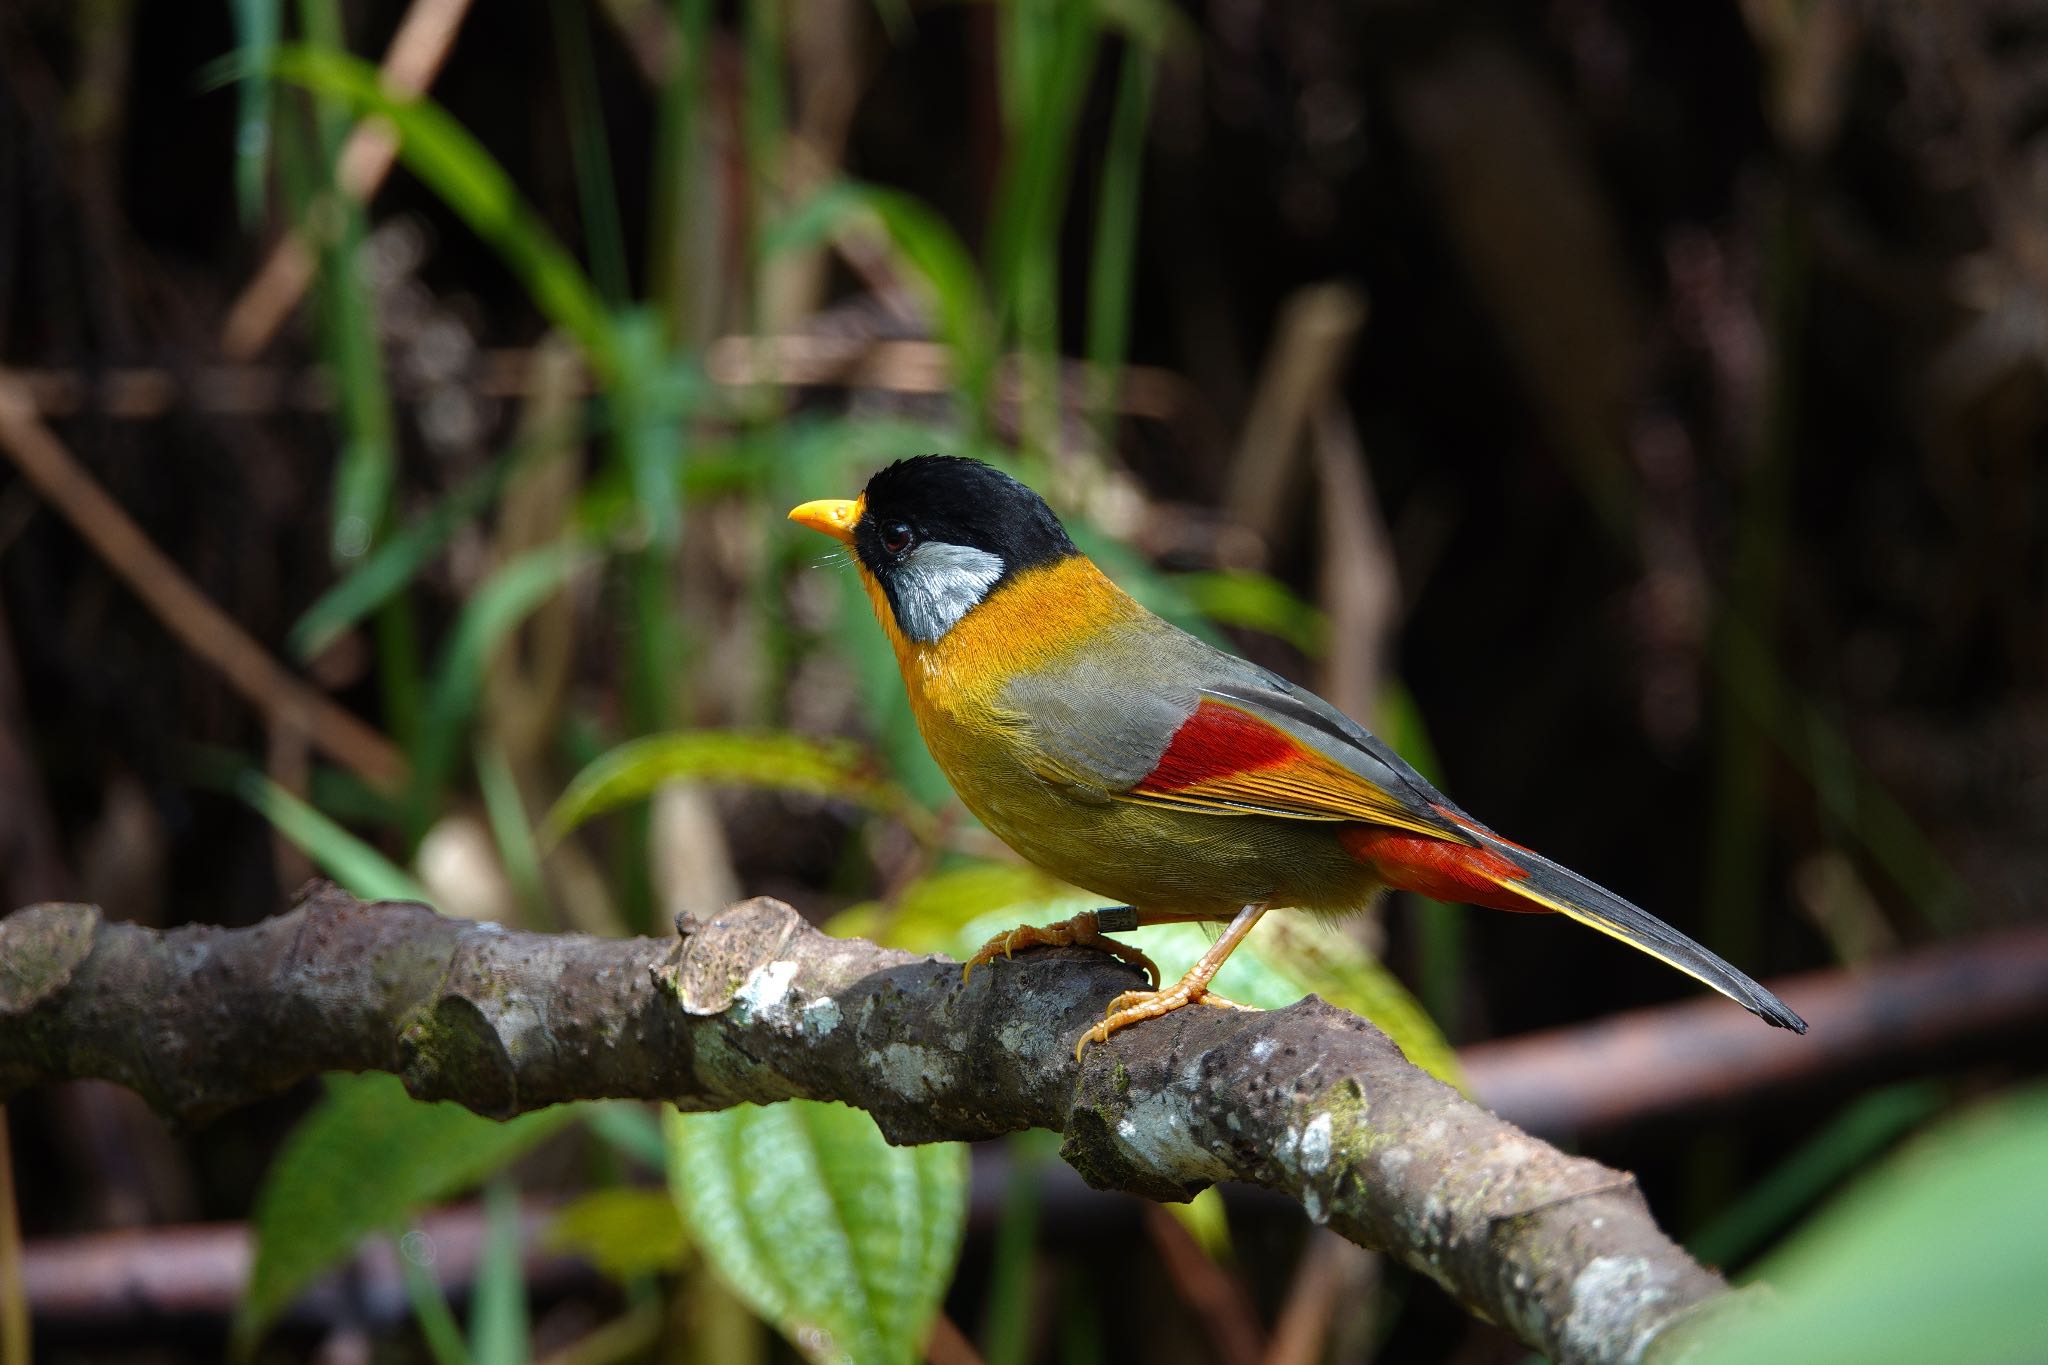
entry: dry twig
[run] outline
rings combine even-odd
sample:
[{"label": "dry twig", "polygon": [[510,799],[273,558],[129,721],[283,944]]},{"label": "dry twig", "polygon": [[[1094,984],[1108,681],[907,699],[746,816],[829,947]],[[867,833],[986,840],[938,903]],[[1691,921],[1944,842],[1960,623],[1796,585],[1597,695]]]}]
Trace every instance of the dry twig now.
[{"label": "dry twig", "polygon": [[375,785],[390,786],[401,780],[407,766],[402,755],[377,731],[289,672],[197,587],[105,491],[37,417],[30,396],[5,372],[0,370],[0,449],[179,642],[221,673],[228,683],[263,712],[272,725],[300,731],[330,758]]},{"label": "dry twig", "polygon": [[[301,231],[288,229],[231,307],[222,330],[222,352],[235,360],[246,360],[263,351],[312,282],[316,260]],[[443,65],[470,6],[470,0],[413,0],[394,34],[379,71],[386,89],[397,95],[423,95]],[[343,147],[335,172],[340,188],[357,199],[368,201],[387,176],[396,158],[397,142],[381,121],[366,120],[355,125]]]}]

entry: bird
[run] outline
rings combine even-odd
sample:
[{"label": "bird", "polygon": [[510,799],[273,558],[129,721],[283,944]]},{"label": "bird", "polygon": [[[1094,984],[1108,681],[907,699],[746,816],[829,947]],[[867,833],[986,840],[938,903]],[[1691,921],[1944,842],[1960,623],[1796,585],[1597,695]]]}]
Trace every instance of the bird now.
[{"label": "bird", "polygon": [[[964,971],[1034,946],[1095,946],[1144,970],[1149,987],[1120,994],[1076,1045],[1076,1054],[1126,1027],[1196,1004],[1243,1009],[1208,988],[1224,961],[1268,910],[1282,908],[1337,914],[1363,909],[1385,888],[1500,910],[1556,913],[1610,935],[1688,974],[1774,1025],[1804,1034],[1806,1023],[1752,977],[1631,902],[1486,826],[1449,799],[1376,736],[1330,703],[1263,667],[1213,646],[1148,611],[1082,554],[1042,496],[1006,473],[972,458],[931,454],[899,460],[872,473],[859,497],[803,502],[788,519],[845,544],[897,661],[923,741],[968,811],[1015,852],[1055,877],[1115,902],[1047,926],[1022,926],[989,940]],[[1188,920],[1226,926],[1194,966],[1169,987],[1145,953],[1109,934]]]}]

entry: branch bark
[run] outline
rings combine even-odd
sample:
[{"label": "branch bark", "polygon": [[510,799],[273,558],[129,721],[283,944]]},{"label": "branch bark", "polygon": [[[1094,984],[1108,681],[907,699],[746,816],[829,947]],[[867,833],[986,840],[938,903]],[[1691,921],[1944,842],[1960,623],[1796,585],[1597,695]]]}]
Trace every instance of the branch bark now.
[{"label": "branch bark", "polygon": [[1076,950],[1037,951],[962,980],[957,964],[821,935],[782,903],[757,898],[665,940],[531,934],[443,918],[416,904],[362,903],[330,886],[315,886],[290,913],[243,930],[191,927],[162,931],[109,922],[91,905],[39,904],[0,922],[0,1101],[30,1085],[94,1076],[132,1087],[164,1113],[195,1123],[329,1069],[393,1071],[419,1099],[449,1100],[498,1118],[571,1099],[664,1099],[694,1110],[803,1097],[858,1105],[897,1143],[979,1139],[1036,1125],[1064,1132],[1063,1157],[1093,1184],[1162,1199],[1185,1199],[1216,1180],[1244,1180],[1297,1198],[1315,1220],[1434,1277],[1463,1304],[1561,1363],[1668,1360],[1683,1333],[1671,1329],[1728,1290],[1658,1231],[1629,1176],[1535,1140],[1420,1072],[1376,1028],[1313,997],[1274,1013],[1191,1009],[1119,1034],[1075,1065],[1072,1042],[1133,973],[1103,955]]}]

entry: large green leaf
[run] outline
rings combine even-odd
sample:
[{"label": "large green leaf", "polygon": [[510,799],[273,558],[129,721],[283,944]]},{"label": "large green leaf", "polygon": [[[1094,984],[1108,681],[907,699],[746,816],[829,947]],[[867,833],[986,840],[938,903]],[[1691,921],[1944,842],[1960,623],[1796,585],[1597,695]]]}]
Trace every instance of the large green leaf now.
[{"label": "large green leaf", "polygon": [[956,1143],[903,1148],[889,1146],[866,1114],[838,1105],[793,1101],[764,1108],[749,1106],[712,1114],[669,1115],[670,1184],[695,1242],[717,1273],[743,1301],[774,1324],[812,1361],[885,1365],[917,1359],[950,1278],[964,1230],[967,1150]]},{"label": "large green leaf", "polygon": [[867,753],[856,744],[815,740],[787,733],[698,730],[654,735],[617,746],[590,763],[574,777],[543,823],[542,842],[550,844],[593,816],[648,797],[667,782],[685,780],[758,786],[846,801],[900,819],[921,835],[929,834],[929,816],[899,788],[881,777]]},{"label": "large green leaf", "polygon": [[1778,1293],[1757,1311],[1733,1320],[1691,1359],[1698,1365],[1764,1361],[1838,1365],[1993,1365],[2041,1359],[2048,1336],[2048,1162],[2048,1089],[2036,1089],[1951,1121],[1851,1188],[1806,1226],[1759,1273]]},{"label": "large green leaf", "polygon": [[454,1194],[498,1170],[573,1117],[575,1109],[564,1105],[498,1123],[451,1104],[414,1102],[394,1076],[367,1074],[330,1078],[327,1096],[295,1129],[269,1170],[254,1213],[257,1246],[248,1290],[237,1316],[234,1335],[237,1351],[246,1356],[269,1323],[315,1275],[353,1252],[366,1235],[398,1227],[416,1209]]}]

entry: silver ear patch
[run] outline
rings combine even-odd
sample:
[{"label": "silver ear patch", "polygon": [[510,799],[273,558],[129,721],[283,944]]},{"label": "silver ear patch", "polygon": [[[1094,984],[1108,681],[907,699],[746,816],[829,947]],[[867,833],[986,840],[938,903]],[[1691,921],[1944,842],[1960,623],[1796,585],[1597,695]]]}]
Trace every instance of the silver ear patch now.
[{"label": "silver ear patch", "polygon": [[979,603],[1003,573],[1003,561],[996,555],[976,548],[930,541],[914,549],[890,577],[898,626],[908,638],[925,644],[937,640]]}]

